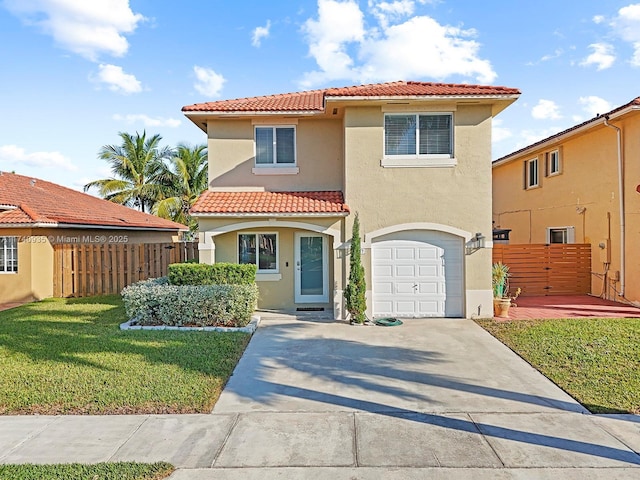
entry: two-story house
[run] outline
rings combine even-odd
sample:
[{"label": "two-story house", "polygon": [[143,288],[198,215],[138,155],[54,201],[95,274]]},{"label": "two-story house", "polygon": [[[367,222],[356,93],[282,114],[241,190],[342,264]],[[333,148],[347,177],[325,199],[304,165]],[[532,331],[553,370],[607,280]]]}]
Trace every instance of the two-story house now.
[{"label": "two-story house", "polygon": [[202,103],[183,107],[184,114],[208,135],[210,186],[191,209],[200,226],[200,262],[248,262],[258,264],[259,308],[291,311],[313,309],[331,310],[336,318],[345,318],[343,293],[348,277],[349,244],[355,212],[359,214],[363,244],[363,261],[367,281],[368,316],[436,317],[491,316],[491,119],[518,98],[519,90],[504,87],[442,84],[403,81]]},{"label": "two-story house", "polygon": [[496,160],[493,164],[493,219],[497,228],[510,230],[510,243],[522,244],[537,243],[591,243],[591,293],[613,300],[640,301],[640,195],[640,96],[630,102]]}]

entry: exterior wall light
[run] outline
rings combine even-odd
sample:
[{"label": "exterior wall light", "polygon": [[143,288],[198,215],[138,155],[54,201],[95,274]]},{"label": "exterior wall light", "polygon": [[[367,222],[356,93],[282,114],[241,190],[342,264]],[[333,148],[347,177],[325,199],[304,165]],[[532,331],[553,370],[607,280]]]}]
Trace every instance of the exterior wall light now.
[{"label": "exterior wall light", "polygon": [[466,247],[466,253],[467,255],[471,254],[480,249],[485,248],[485,236],[479,232],[467,242]]}]

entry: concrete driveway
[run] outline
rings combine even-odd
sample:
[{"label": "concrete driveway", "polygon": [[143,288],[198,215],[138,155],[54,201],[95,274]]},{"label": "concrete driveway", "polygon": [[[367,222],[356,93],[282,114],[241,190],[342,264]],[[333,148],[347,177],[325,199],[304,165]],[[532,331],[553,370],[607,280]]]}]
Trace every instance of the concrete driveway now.
[{"label": "concrete driveway", "polygon": [[291,317],[265,317],[214,409],[214,413],[245,412],[288,412],[363,411],[371,413],[429,412],[434,413],[461,412],[471,413],[500,412],[587,412],[579,404],[472,321],[457,319],[408,319],[399,327],[354,326],[339,322],[331,323],[303,316],[298,319]]},{"label": "concrete driveway", "polygon": [[314,476],[334,477],[341,466],[341,478],[387,478],[391,469],[401,478],[423,478],[426,474],[444,478],[511,478],[604,478],[613,471],[619,479],[640,476],[640,425],[625,417],[614,420],[592,416],[579,404],[472,321],[457,319],[411,319],[399,327],[358,327],[306,317],[271,317],[265,317],[212,413],[236,416],[234,425],[212,466],[223,467],[226,475],[267,467],[293,473],[292,467],[315,467]]}]

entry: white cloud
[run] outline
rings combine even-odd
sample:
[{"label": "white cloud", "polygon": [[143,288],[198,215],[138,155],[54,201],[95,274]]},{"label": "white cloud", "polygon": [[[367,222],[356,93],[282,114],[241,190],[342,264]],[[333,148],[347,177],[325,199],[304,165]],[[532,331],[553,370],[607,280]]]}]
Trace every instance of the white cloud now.
[{"label": "white cloud", "polygon": [[140,81],[138,81],[134,75],[125,73],[122,67],[109,64],[100,64],[98,74],[94,76],[90,76],[90,80],[98,83],[102,83],[106,84],[109,90],[127,95],[127,94],[138,93],[142,91],[142,86]]},{"label": "white cloud", "polygon": [[605,17],[602,15],[595,15],[592,19],[593,22],[597,24],[600,24],[604,22],[605,21]]},{"label": "white cloud", "polygon": [[538,119],[549,120],[553,120],[562,118],[559,112],[559,108],[557,104],[553,101],[544,99],[540,99],[538,103],[533,107],[531,112],[534,119]]},{"label": "white cloud", "polygon": [[414,14],[415,2],[411,0],[397,0],[389,2],[387,1],[369,0],[369,7],[372,13],[378,20],[383,28],[387,28],[390,21],[396,21]]},{"label": "white cloud", "polygon": [[631,65],[638,67],[640,66],[640,3],[632,4],[619,9],[617,16],[612,20],[611,25],[616,33],[624,40],[632,44],[634,53],[630,61]]},{"label": "white cloud", "polygon": [[530,66],[536,65],[540,63],[552,60],[556,58],[558,58],[564,54],[564,50],[562,48],[558,48],[551,54],[546,54],[543,56],[537,61],[530,61],[525,64],[525,65]]},{"label": "white cloud", "polygon": [[495,143],[500,142],[513,136],[512,131],[508,128],[504,127],[502,119],[494,119],[492,126],[492,141]]},{"label": "white cloud", "polygon": [[587,113],[589,119],[595,116],[609,112],[613,108],[611,104],[606,100],[600,97],[596,96],[588,96],[584,97],[580,97],[578,101],[582,107],[583,111]]},{"label": "white cloud", "polygon": [[75,171],[79,169],[69,159],[59,152],[37,152],[27,153],[24,148],[13,145],[2,145],[0,148],[0,164],[5,162],[13,166],[17,164],[43,168],[53,167],[69,171]]},{"label": "white cloud", "polygon": [[216,97],[220,95],[223,85],[226,80],[222,75],[217,73],[213,70],[208,68],[202,67],[196,65],[193,69],[197,80],[193,87],[201,94],[210,97]]},{"label": "white cloud", "polygon": [[354,42],[363,42],[365,34],[363,14],[357,3],[350,0],[345,2],[339,2],[331,0],[318,0],[318,20],[308,19],[303,28],[309,39],[309,52],[322,71],[305,74],[306,80],[302,83],[308,86],[321,83],[327,80],[352,77],[351,70],[353,61],[346,51],[347,44]]},{"label": "white cloud", "polygon": [[5,0],[4,4],[8,10],[22,19],[24,23],[37,26],[44,32],[52,36],[56,44],[67,50],[94,61],[103,53],[119,57],[127,52],[129,45],[125,35],[133,33],[139,23],[145,19],[141,14],[132,12],[128,0]]},{"label": "white cloud", "polygon": [[603,43],[595,43],[588,46],[594,51],[584,59],[579,65],[585,66],[596,65],[597,70],[603,70],[611,67],[616,59],[614,48],[611,44]]},{"label": "white cloud", "polygon": [[270,34],[270,30],[271,24],[270,20],[266,20],[268,21],[264,27],[260,26],[255,28],[252,35],[252,45],[255,47],[261,47],[261,42],[263,38],[268,38]]},{"label": "white cloud", "polygon": [[365,82],[385,81],[418,77],[431,77],[441,80],[456,74],[474,78],[483,83],[492,83],[497,76],[489,61],[479,58],[478,52],[481,45],[474,40],[475,30],[439,24],[436,20],[428,16],[414,16],[407,19],[413,12],[414,1],[394,1],[390,2],[370,1],[368,5],[379,26],[366,28],[363,12],[356,1],[318,0],[318,19],[308,19],[303,28],[309,44],[309,53],[315,60],[320,70],[305,73],[301,84],[306,88],[338,79]]},{"label": "white cloud", "polygon": [[123,121],[128,124],[142,123],[146,127],[168,127],[175,128],[181,125],[181,121],[177,119],[171,118],[156,117],[154,118],[144,114],[129,114],[125,115],[115,114],[111,117],[117,121]]}]

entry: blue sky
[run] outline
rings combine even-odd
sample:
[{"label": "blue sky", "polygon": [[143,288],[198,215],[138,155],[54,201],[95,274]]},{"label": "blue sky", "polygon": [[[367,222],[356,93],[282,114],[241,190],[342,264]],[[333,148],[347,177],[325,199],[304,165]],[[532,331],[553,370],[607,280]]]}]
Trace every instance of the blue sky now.
[{"label": "blue sky", "polygon": [[519,88],[523,93],[518,101],[495,119],[492,156],[496,158],[627,102],[640,95],[640,3],[625,1],[485,0],[291,0],[284,1],[182,0],[0,0],[0,170],[29,175],[79,189],[88,181],[111,176],[104,162],[96,158],[101,146],[119,143],[118,131],[160,133],[165,145],[206,143],[205,135],[181,114],[184,105],[206,101],[384,81],[409,80],[491,84]]}]

